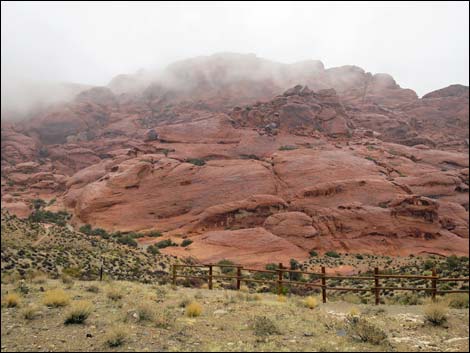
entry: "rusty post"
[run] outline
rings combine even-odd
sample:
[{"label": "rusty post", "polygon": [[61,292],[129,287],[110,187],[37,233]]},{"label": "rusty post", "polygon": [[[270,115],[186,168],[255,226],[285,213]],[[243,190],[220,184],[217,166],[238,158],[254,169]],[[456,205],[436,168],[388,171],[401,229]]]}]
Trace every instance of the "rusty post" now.
[{"label": "rusty post", "polygon": [[379,280],[379,276],[378,278],[379,272],[379,270],[376,266],[374,269],[375,287],[375,305],[379,305],[380,303],[380,290],[379,285],[380,287]]},{"label": "rusty post", "polygon": [[327,299],[326,288],[326,270],[325,266],[322,266],[321,268],[322,278],[321,276],[322,290],[322,299],[323,303],[326,303]]},{"label": "rusty post", "polygon": [[210,290],[214,289],[213,288],[213,276],[212,278],[213,274],[213,267],[211,263],[209,266],[209,275],[208,282],[209,280],[208,285]]},{"label": "rusty post", "polygon": [[241,284],[241,268],[239,265],[237,268],[237,278],[236,289],[239,290],[240,290]]},{"label": "rusty post", "polygon": [[437,273],[436,268],[433,268],[432,271],[432,275],[434,278],[432,280],[432,300],[434,301],[436,300],[437,288]]},{"label": "rusty post", "polygon": [[282,295],[283,290],[282,283],[283,277],[283,273],[282,268],[283,270],[283,264],[281,263],[279,263],[278,276],[278,295]]}]

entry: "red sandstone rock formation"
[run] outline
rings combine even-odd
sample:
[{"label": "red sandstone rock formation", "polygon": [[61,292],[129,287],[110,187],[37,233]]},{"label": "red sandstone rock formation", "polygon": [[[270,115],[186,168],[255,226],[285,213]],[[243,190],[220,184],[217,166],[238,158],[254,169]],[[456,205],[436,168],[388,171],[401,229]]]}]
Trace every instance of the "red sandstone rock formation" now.
[{"label": "red sandstone rock formation", "polygon": [[194,241],[188,248],[168,247],[165,252],[181,256],[192,256],[206,262],[225,258],[252,265],[293,258],[304,260],[311,249],[396,255],[423,253],[468,254],[468,193],[469,189],[468,134],[468,87],[454,85],[418,98],[412,90],[401,88],[390,75],[369,73],[355,66],[325,69],[320,62],[310,61],[289,65],[278,64],[250,56],[231,54],[192,59],[171,65],[159,78],[142,74],[117,77],[110,84],[110,88],[93,88],[79,94],[74,101],[54,106],[25,122],[2,124],[2,206],[23,217],[31,212],[30,200],[36,198],[57,199],[56,207],[65,207],[72,213],[75,226],[86,223],[109,230],[132,231],[158,230],[177,242],[187,237]]}]

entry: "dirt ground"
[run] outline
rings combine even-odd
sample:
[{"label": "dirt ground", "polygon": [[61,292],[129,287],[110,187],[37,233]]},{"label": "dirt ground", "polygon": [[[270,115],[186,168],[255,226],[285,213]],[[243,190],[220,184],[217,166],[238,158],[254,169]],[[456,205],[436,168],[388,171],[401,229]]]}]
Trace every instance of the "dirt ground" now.
[{"label": "dirt ground", "polygon": [[[250,294],[246,287],[241,291],[213,290],[140,284],[135,282],[90,282],[76,281],[65,284],[57,280],[48,280],[22,284],[22,293],[17,307],[8,307],[2,303],[7,293],[18,293],[18,284],[2,284],[1,337],[1,351],[10,351],[468,351],[469,321],[468,309],[449,309],[447,322],[441,326],[432,326],[424,320],[424,305],[405,306],[389,305],[372,306],[338,301],[319,305],[311,310],[304,305],[304,298],[293,296],[279,298],[273,294]],[[352,315],[359,316],[385,333],[387,338],[376,344],[360,341],[348,328],[346,319]],[[64,325],[64,321],[70,308],[79,300],[92,302],[93,311],[83,324]],[[71,301],[66,307],[50,308],[43,304],[44,293],[53,288],[63,289],[70,297]],[[124,328],[126,335],[123,345],[112,348],[106,343],[108,335],[118,325]],[[261,336],[253,324],[259,317],[265,317],[276,326],[278,332]],[[146,302],[157,313],[163,313],[165,325],[160,324],[162,320],[141,320],[143,314],[139,314],[139,307]],[[184,304],[195,300],[202,308],[201,316],[188,318]],[[37,317],[27,320],[23,314],[32,304],[38,308]],[[121,292],[122,298],[115,300],[110,299],[109,292]]]}]

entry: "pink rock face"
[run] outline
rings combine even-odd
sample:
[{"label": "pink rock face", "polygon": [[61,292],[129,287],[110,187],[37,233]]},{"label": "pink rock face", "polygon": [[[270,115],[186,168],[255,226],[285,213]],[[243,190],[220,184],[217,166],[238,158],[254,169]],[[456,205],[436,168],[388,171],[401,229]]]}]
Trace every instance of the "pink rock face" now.
[{"label": "pink rock face", "polygon": [[[272,262],[306,259],[310,250],[399,255],[426,253],[468,255],[469,234],[468,215],[469,169],[468,156],[468,87],[455,85],[418,97],[414,91],[401,88],[391,75],[369,73],[355,65],[326,69],[317,60],[288,65],[271,62],[251,55],[226,54],[192,59],[173,64],[160,76],[151,78],[142,73],[117,77],[108,88],[96,87],[83,92],[73,101],[39,112],[26,122],[2,124],[2,206],[23,217],[29,215],[32,198],[57,199],[54,210],[65,209],[72,214],[75,227],[85,223],[112,231],[144,231],[157,230],[178,243],[185,237],[194,241],[189,247],[169,247],[163,251],[184,257],[191,256],[203,261],[216,261],[226,258],[244,264],[259,266]],[[149,244],[162,239],[147,238],[140,241]]]}]

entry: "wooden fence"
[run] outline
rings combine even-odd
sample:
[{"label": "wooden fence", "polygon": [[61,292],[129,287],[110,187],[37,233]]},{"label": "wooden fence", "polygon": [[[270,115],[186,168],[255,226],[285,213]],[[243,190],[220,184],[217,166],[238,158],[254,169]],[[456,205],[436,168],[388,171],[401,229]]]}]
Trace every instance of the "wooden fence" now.
[{"label": "wooden fence", "polygon": [[[288,269],[280,262],[277,270],[261,270],[245,268],[241,265],[229,265],[207,264],[196,265],[176,264],[172,265],[172,281],[175,286],[177,282],[177,278],[198,279],[207,280],[209,289],[213,289],[213,280],[223,279],[236,280],[236,289],[239,290],[242,282],[250,282],[268,284],[273,284],[277,286],[278,294],[282,294],[284,285],[299,285],[311,288],[317,288],[321,289],[323,303],[327,302],[327,291],[364,292],[373,292],[375,295],[375,304],[380,305],[380,294],[382,290],[397,291],[425,291],[430,292],[433,299],[435,299],[437,294],[458,293],[469,293],[469,289],[463,290],[438,290],[438,282],[469,282],[469,277],[459,278],[446,278],[438,276],[436,269],[432,269],[432,275],[403,275],[381,274],[378,267],[374,268],[373,276],[349,276],[327,275],[325,266],[321,266],[321,273],[312,272]],[[404,287],[382,286],[380,281],[384,279],[406,279],[411,280],[415,279],[428,280],[431,282],[431,286],[426,288],[420,287]],[[328,286],[327,280],[338,280],[373,281],[374,285],[368,288],[340,287]],[[292,274],[307,275],[317,278],[308,282],[287,280],[283,277],[285,273]],[[207,275],[190,275],[178,273],[178,268],[193,268],[206,269]],[[241,275],[243,271],[251,273],[270,274],[276,279],[257,279]],[[231,273],[236,269],[236,275],[222,274],[213,274],[213,268],[232,268]]]}]

